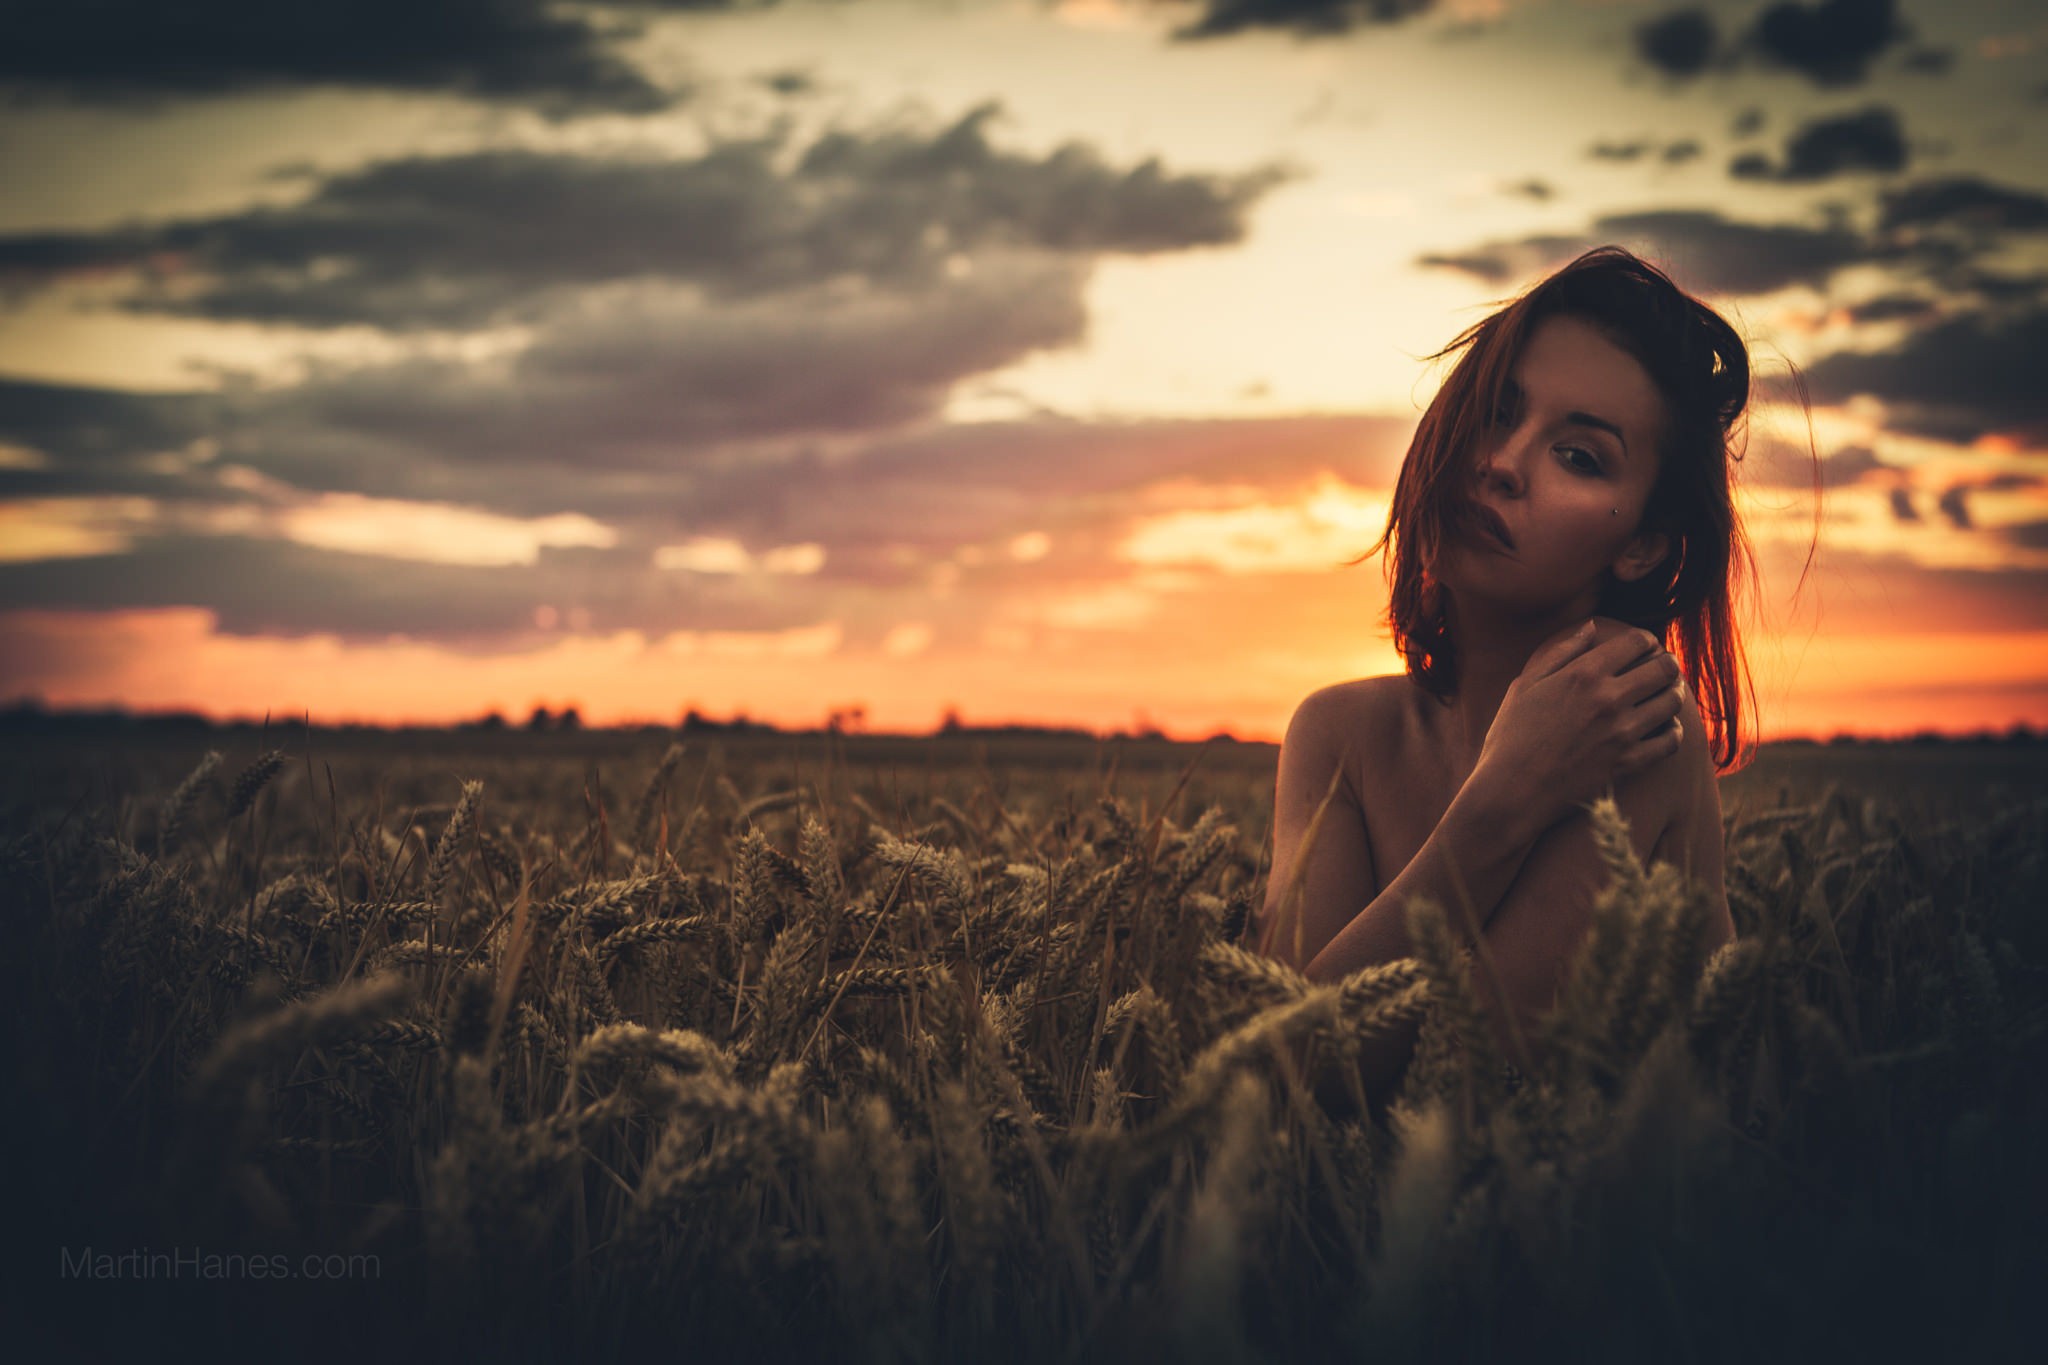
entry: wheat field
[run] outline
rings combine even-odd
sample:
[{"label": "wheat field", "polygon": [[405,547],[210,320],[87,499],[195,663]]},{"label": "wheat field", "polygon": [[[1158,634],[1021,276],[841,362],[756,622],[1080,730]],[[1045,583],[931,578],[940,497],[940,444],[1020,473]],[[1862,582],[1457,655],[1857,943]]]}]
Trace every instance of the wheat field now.
[{"label": "wheat field", "polygon": [[[1774,750],[1723,785],[1735,941],[1706,958],[1695,899],[1670,868],[1635,865],[1610,807],[1601,813],[1612,881],[1530,1071],[1499,1055],[1441,910],[1412,906],[1418,956],[1316,987],[1239,941],[1263,890],[1274,753],[1269,747],[577,736],[354,738],[240,732],[181,740],[46,738],[17,743],[0,854],[12,1060],[17,1336],[98,1359],[138,1343],[323,1357],[565,1358],[651,1349],[680,1358],[1059,1361],[1569,1358],[1575,1360],[2006,1358],[2042,1274],[2048,758],[2035,749]],[[1419,1025],[1415,1055],[1394,1091],[1332,1106],[1361,1039]]]}]

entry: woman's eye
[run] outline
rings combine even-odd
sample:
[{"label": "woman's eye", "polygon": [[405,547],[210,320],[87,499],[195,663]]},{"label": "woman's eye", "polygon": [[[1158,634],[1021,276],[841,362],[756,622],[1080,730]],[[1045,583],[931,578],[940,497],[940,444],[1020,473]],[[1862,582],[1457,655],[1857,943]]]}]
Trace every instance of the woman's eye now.
[{"label": "woman's eye", "polygon": [[1601,472],[1601,466],[1597,457],[1591,452],[1583,448],[1575,447],[1561,447],[1560,449],[1568,465],[1582,473],[1597,474]]}]

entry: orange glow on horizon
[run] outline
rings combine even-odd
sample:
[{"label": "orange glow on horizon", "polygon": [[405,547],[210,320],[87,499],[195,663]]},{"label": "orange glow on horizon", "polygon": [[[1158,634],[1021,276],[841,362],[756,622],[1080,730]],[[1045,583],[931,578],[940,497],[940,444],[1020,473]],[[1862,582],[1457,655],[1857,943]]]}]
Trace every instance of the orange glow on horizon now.
[{"label": "orange glow on horizon", "polygon": [[[1246,741],[1277,743],[1300,696],[1341,676],[1392,671],[1392,650],[1286,659],[1260,677],[1201,679],[1159,652],[1066,638],[1036,649],[930,649],[930,627],[902,627],[874,646],[847,645],[836,623],[775,633],[681,633],[653,641],[636,631],[564,636],[521,655],[475,655],[413,640],[348,645],[331,635],[289,639],[218,634],[206,610],[167,609],[102,614],[22,611],[0,617],[17,658],[68,661],[29,670],[10,698],[65,710],[117,707],[139,713],[195,712],[216,720],[310,716],[317,724],[452,725],[496,712],[516,726],[536,707],[577,709],[586,726],[672,725],[690,708],[719,720],[740,715],[788,729],[821,729],[830,711],[861,707],[870,732],[928,734],[950,710],[970,725],[1027,724],[1082,728],[1100,734],[1153,726],[1174,739],[1200,739],[1224,731]],[[1764,739],[2006,731],[2019,724],[2048,729],[2048,631],[1759,638],[1750,649]],[[1167,678],[1188,687],[1186,697],[1161,692]]]}]

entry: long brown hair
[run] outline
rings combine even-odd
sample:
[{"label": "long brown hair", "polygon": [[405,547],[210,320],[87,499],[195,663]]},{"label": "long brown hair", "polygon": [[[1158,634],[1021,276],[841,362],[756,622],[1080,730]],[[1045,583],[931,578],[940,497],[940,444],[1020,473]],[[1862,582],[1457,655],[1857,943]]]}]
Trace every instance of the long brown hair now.
[{"label": "long brown hair", "polygon": [[1596,611],[1653,632],[1675,654],[1708,722],[1716,768],[1725,772],[1749,762],[1756,740],[1744,732],[1743,711],[1755,712],[1755,698],[1732,605],[1737,576],[1754,592],[1756,564],[1732,501],[1731,465],[1742,458],[1752,379],[1744,339],[1712,308],[1678,287],[1660,270],[1618,246],[1601,246],[1578,257],[1466,331],[1429,359],[1462,353],[1417,426],[1398,478],[1385,531],[1365,557],[1392,545],[1385,566],[1391,594],[1385,620],[1410,674],[1435,697],[1448,697],[1456,687],[1457,669],[1439,584],[1430,570],[1467,497],[1472,457],[1495,412],[1514,361],[1539,320],[1563,314],[1590,323],[1643,366],[1664,399],[1669,415],[1657,480],[1644,511],[1642,530],[1668,536],[1668,554],[1649,573],[1631,583],[1607,576]]}]

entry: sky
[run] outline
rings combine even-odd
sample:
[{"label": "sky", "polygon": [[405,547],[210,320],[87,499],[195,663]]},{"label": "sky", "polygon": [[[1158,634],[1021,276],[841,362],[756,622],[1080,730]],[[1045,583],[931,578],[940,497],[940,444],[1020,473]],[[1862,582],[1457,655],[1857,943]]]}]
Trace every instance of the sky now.
[{"label": "sky", "polygon": [[1736,493],[1760,576],[1741,604],[1765,736],[2048,726],[2048,10],[2034,0],[1714,0],[874,0],[364,1],[343,5],[106,0],[13,16],[0,74],[0,699],[349,722],[442,722],[576,705],[586,723],[674,722],[688,709],[807,727],[856,708],[871,730],[1020,722],[1277,740],[1299,699],[1331,681],[1397,671],[1375,542],[1410,434],[1445,371],[1426,358],[1501,301],[1592,244],[1626,244],[1725,312],[1750,343],[1758,381]]}]

